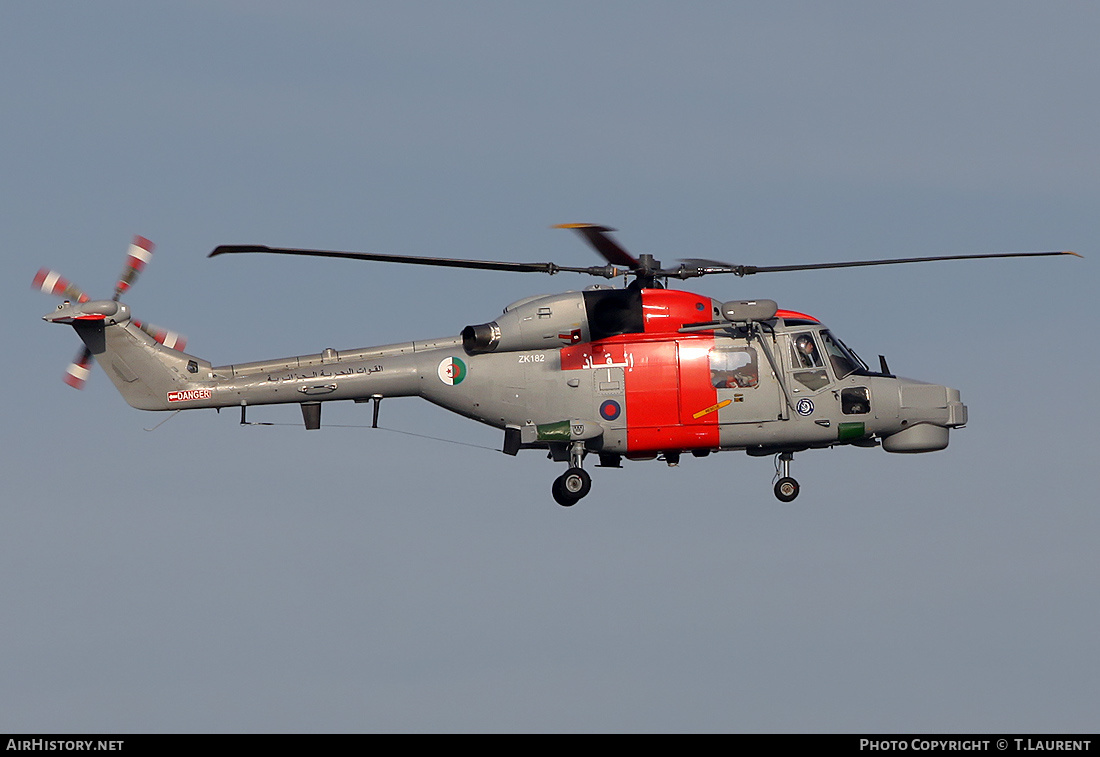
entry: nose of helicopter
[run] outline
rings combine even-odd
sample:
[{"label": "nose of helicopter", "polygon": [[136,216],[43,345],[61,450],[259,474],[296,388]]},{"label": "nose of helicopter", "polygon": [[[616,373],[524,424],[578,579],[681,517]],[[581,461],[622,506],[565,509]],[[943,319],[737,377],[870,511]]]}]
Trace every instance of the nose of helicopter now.
[{"label": "nose of helicopter", "polygon": [[959,390],[941,385],[931,384],[905,379],[899,379],[899,390],[900,400],[899,415],[901,430],[884,438],[882,442],[883,449],[889,452],[922,452],[942,450],[948,446],[950,429],[964,427],[967,421],[967,407],[962,403]]}]

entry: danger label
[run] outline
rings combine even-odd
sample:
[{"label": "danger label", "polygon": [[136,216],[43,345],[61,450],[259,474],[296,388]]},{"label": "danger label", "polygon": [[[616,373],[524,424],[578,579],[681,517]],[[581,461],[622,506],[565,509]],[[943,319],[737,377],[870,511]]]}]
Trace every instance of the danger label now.
[{"label": "danger label", "polygon": [[208,400],[212,398],[212,391],[209,389],[193,389],[189,390],[179,390],[166,393],[168,402],[178,402],[200,400]]}]

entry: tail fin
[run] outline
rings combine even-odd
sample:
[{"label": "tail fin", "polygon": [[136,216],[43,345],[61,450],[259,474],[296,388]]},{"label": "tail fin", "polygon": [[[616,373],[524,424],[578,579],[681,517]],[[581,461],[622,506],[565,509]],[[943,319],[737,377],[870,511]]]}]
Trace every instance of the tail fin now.
[{"label": "tail fin", "polygon": [[212,365],[208,362],[163,345],[129,320],[105,326],[104,321],[78,321],[72,323],[77,333],[128,404],[138,409],[151,410],[166,410],[170,408],[169,393],[193,387],[195,381],[211,378]]}]

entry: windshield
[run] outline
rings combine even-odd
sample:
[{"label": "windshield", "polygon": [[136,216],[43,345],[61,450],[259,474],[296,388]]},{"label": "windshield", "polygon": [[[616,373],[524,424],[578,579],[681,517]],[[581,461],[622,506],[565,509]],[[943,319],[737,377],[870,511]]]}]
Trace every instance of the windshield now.
[{"label": "windshield", "polygon": [[866,366],[840,340],[836,338],[827,330],[822,330],[820,334],[825,347],[825,351],[828,356],[830,364],[837,378],[842,378],[860,369],[867,370]]}]

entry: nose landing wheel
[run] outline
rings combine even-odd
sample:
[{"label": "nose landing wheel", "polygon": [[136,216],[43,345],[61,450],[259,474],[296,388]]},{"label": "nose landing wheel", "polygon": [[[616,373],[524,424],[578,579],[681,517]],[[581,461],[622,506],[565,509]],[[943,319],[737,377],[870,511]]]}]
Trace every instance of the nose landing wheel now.
[{"label": "nose landing wheel", "polygon": [[800,487],[797,481],[790,477],[781,477],[774,486],[774,495],[782,502],[792,502],[798,495]]},{"label": "nose landing wheel", "polygon": [[776,483],[773,490],[777,499],[784,503],[793,501],[798,496],[800,489],[798,482],[790,476],[790,464],[793,458],[793,452],[783,452],[778,454],[777,467],[777,472],[781,476]]}]

